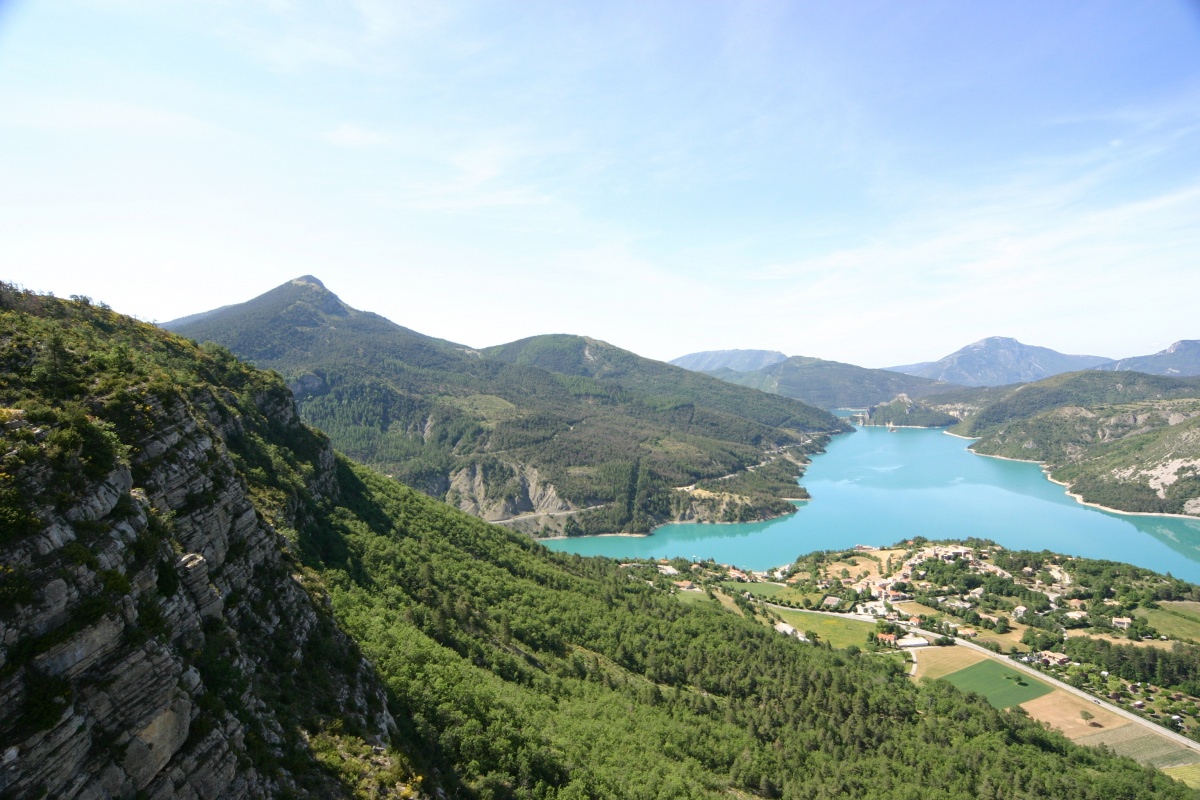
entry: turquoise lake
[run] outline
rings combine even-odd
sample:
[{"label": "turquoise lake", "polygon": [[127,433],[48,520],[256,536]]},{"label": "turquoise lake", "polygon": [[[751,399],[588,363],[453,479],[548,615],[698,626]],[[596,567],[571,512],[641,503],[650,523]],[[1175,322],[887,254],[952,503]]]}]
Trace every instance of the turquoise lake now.
[{"label": "turquoise lake", "polygon": [[1160,516],[1122,515],[1085,506],[1066,495],[1064,488],[1047,480],[1038,465],[979,456],[966,450],[970,442],[936,430],[902,429],[895,432],[871,426],[833,439],[825,453],[816,455],[801,481],[812,496],[794,515],[765,522],[741,524],[676,524],[665,526],[646,537],[598,536],[545,541],[554,550],[618,558],[681,557],[700,560],[710,558],[756,571],[782,565],[810,551],[847,548],[857,544],[883,546],[916,536],[937,539],[976,537],[991,539],[1011,549],[1049,550],[1074,555],[1128,562],[1200,583],[1200,520]]}]

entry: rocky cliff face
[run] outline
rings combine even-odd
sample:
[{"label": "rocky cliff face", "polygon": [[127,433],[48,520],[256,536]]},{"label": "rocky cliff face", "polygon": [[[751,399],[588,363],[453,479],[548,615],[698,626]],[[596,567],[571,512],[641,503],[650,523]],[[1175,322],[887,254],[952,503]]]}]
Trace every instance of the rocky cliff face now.
[{"label": "rocky cliff face", "polygon": [[541,477],[538,469],[518,464],[505,464],[492,471],[501,473],[491,475],[484,465],[474,463],[452,475],[447,501],[461,510],[489,521],[503,521],[526,515],[549,515],[574,510],[571,505],[560,498],[555,487]]},{"label": "rocky cliff face", "polygon": [[[310,498],[329,498],[338,490],[329,442],[301,427],[289,392],[281,385],[248,398],[212,388],[127,398],[120,445],[99,460],[93,452],[85,475],[64,473],[65,455],[89,459],[83,446],[70,450],[73,436],[87,443],[89,432],[113,442],[113,428],[91,416],[72,426],[49,412],[0,411],[4,478],[24,496],[26,510],[0,518],[0,788],[2,797],[55,797],[244,798],[292,793],[337,796],[349,792],[313,755],[312,731],[335,719],[334,732],[352,732],[383,761],[394,755],[387,746],[395,724],[375,672],[303,584],[304,576],[287,553],[287,541],[257,510],[237,469],[252,463],[247,411],[257,427],[307,438],[311,453],[303,468]],[[284,523],[304,512],[300,500],[287,499]],[[380,788],[383,794],[402,795],[415,789],[397,784]]]}]

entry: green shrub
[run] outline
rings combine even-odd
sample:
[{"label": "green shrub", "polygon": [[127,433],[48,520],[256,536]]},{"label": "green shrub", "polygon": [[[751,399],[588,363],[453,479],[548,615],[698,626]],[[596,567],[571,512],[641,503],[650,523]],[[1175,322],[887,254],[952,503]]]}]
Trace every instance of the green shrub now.
[{"label": "green shrub", "polygon": [[99,574],[104,590],[122,596],[129,594],[132,587],[129,579],[125,574],[115,570],[103,570]]},{"label": "green shrub", "polygon": [[180,581],[178,574],[172,562],[167,560],[162,560],[158,563],[157,570],[157,587],[158,591],[163,597],[168,598],[173,597],[179,589]]},{"label": "green shrub", "polygon": [[25,677],[25,696],[19,728],[26,732],[35,732],[50,728],[62,715],[64,710],[70,705],[72,694],[70,682],[64,678],[45,674],[27,667]]},{"label": "green shrub", "polygon": [[62,553],[76,565],[85,566],[93,570],[98,567],[98,560],[94,553],[84,544],[76,540],[68,543],[62,548]]}]

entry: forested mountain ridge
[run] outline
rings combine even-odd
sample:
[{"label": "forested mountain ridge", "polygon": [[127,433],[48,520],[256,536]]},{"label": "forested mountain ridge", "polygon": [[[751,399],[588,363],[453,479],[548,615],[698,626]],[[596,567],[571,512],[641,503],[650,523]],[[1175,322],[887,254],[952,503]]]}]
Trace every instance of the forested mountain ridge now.
[{"label": "forested mountain ridge", "polygon": [[977,436],[998,425],[1011,421],[1029,418],[1041,412],[1068,406],[1087,407],[1135,402],[1164,400],[1194,396],[1200,388],[1200,380],[1175,378],[1137,373],[1118,374],[1095,371],[1086,371],[1059,375],[1039,381],[988,393],[990,397],[979,410],[967,419],[959,431],[968,435]]},{"label": "forested mountain ridge", "polygon": [[0,791],[13,796],[306,797],[617,798],[783,797],[1022,798],[1191,797],[1187,788],[1129,760],[1075,746],[1020,714],[1003,712],[942,682],[912,683],[890,658],[811,646],[705,600],[684,604],[656,569],[550,553],[526,537],[489,525],[333,454],[325,437],[297,423],[295,406],[279,378],[243,366],[217,346],[202,347],[92,305],[0,292],[0,350],[6,462],[0,480],[5,571],[0,575],[0,737],[5,750]]},{"label": "forested mountain ridge", "polygon": [[554,334],[533,337],[481,350],[483,357],[517,365],[533,366],[570,376],[582,376],[617,385],[622,389],[661,403],[696,403],[724,413],[740,415],[764,425],[802,431],[839,429],[836,418],[807,404],[761,392],[748,392],[706,375],[642,357],[599,340],[581,336]]},{"label": "forested mountain ridge", "polygon": [[938,361],[891,368],[908,374],[968,386],[994,386],[1039,380],[1057,374],[1093,368],[1112,360],[1107,357],[1063,354],[1048,348],[1026,345],[1010,337],[990,337],[968,345]]},{"label": "forested mountain ridge", "polygon": [[689,354],[672,359],[668,363],[694,371],[711,372],[722,369],[728,369],[738,372],[747,372],[763,368],[787,359],[786,355],[780,351],[734,349],[736,350],[703,351]]},{"label": "forested mountain ridge", "polygon": [[[293,388],[304,420],[326,431],[343,452],[459,508],[491,520],[510,520],[530,532],[592,533],[645,530],[674,519],[747,520],[787,514],[795,508],[783,498],[801,495],[793,483],[808,453],[820,447],[827,433],[844,429],[834,416],[797,402],[736,387],[581,337],[542,337],[480,351],[420,334],[347,305],[308,275],[245,303],[202,315],[196,322],[165,325],[193,339],[216,341],[258,365],[279,371]],[[788,473],[788,492],[778,482],[745,481],[716,499],[673,489],[737,473],[766,462]]]},{"label": "forested mountain ridge", "polygon": [[[980,405],[953,431],[980,439],[970,447],[978,453],[1045,462],[1055,480],[1065,482],[1087,501],[1124,511],[1200,515],[1200,379],[1093,370],[1055,376],[1038,382],[988,393],[974,400]],[[925,400],[933,409],[955,414],[952,404],[940,405],[940,398]]]},{"label": "forested mountain ridge", "polygon": [[823,408],[859,408],[891,401],[901,394],[918,398],[963,388],[954,384],[883,370],[870,369],[844,363],[802,356],[792,356],[786,360],[757,370],[741,373],[720,372],[715,375],[729,382],[796,399]]}]

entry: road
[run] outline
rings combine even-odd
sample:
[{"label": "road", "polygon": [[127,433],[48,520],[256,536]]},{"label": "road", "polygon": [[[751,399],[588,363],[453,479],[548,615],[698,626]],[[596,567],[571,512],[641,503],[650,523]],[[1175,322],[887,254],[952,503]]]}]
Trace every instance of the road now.
[{"label": "road", "polygon": [[[1074,687],[1032,667],[1022,662],[1002,656],[978,645],[958,639],[956,645],[981,652],[997,660],[1014,669],[1025,672],[1043,681],[1102,707],[1107,711],[1125,718],[1190,749],[1200,754],[1200,743],[1190,739],[1178,733]],[[927,635],[935,635],[925,631],[917,631]]]},{"label": "road", "polygon": [[[1142,726],[1151,732],[1162,736],[1200,754],[1200,743],[1111,703],[1061,681],[1022,662],[1003,656],[983,647],[961,639],[955,639],[955,646],[975,650],[1012,668],[1026,673],[1057,688],[1064,690],[1103,708],[1103,709]],[[828,612],[792,608],[771,603],[763,603],[774,609],[812,613],[864,621],[876,621],[876,618],[865,615]],[[917,628],[911,628],[912,632],[937,639],[940,634]],[[918,650],[913,650],[913,656],[916,661]]]},{"label": "road", "polygon": [[502,525],[523,520],[534,518],[568,516],[595,509],[603,508],[605,504],[600,504],[582,508],[551,512],[534,512],[500,520],[488,520],[493,524]]}]

